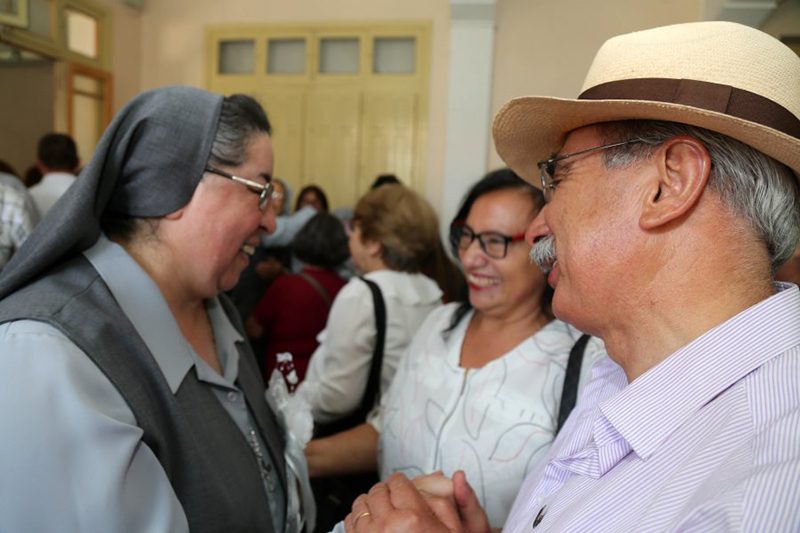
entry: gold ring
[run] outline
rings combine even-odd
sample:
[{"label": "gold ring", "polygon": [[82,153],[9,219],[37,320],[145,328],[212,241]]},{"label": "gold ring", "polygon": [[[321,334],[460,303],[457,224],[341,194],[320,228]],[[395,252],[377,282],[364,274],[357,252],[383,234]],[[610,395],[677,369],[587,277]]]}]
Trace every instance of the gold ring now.
[{"label": "gold ring", "polygon": [[356,525],[359,520],[360,519],[364,517],[370,516],[372,514],[368,511],[366,511],[361,513],[357,516],[355,518],[353,521],[353,529],[355,529]]}]

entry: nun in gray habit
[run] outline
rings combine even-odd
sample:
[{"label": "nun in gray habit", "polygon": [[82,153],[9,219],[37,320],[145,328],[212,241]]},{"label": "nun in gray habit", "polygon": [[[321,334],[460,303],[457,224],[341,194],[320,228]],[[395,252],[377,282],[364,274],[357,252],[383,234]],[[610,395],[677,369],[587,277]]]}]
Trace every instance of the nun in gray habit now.
[{"label": "nun in gray habit", "polygon": [[274,229],[275,212],[269,207],[272,152],[269,121],[256,100],[240,95],[226,97],[183,86],[144,92],[122,109],[103,136],[89,165],[3,270],[0,285],[0,531],[248,531],[285,532],[302,528],[292,471],[285,466],[283,432],[264,398],[264,385],[234,309],[220,292],[232,288],[263,232]]}]

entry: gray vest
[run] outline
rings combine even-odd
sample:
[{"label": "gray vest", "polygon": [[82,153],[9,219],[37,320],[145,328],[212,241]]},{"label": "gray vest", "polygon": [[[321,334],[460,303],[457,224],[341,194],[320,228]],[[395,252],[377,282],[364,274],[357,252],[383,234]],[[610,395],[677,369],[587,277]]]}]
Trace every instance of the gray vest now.
[{"label": "gray vest", "polygon": [[[251,448],[236,425],[210,390],[198,381],[194,372],[189,372],[174,396],[154,359],[141,338],[119,307],[102,279],[82,255],[55,269],[45,276],[0,301],[0,323],[21,319],[30,319],[45,322],[57,328],[89,356],[117,389],[130,407],[144,433],[143,440],[160,461],[182,505],[192,532],[232,532],[273,531],[273,524],[258,466]],[[286,487],[283,437],[273,414],[264,400],[264,385],[248,343],[239,343],[240,364],[237,384],[244,393],[247,403],[276,466],[282,486]],[[231,303],[221,296],[224,309],[234,325],[242,332],[241,324]]]}]

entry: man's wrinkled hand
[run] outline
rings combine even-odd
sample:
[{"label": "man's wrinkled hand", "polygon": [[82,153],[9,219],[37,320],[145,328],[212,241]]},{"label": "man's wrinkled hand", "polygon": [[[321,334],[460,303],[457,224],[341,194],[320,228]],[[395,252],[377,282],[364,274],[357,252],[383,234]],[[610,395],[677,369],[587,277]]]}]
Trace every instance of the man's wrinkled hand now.
[{"label": "man's wrinkled hand", "polygon": [[345,529],[350,533],[380,532],[485,533],[489,531],[488,521],[463,473],[457,471],[453,481],[438,472],[430,475],[418,477],[411,481],[401,474],[394,474],[386,482],[377,484],[365,495],[359,496],[354,502],[351,513],[345,519]]}]

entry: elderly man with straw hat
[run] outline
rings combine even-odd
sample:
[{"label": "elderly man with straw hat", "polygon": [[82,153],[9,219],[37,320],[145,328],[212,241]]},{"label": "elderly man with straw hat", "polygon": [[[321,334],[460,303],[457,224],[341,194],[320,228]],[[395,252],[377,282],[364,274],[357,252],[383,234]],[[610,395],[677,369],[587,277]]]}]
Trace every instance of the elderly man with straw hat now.
[{"label": "elderly man with straw hat", "polygon": [[[526,96],[509,102],[495,118],[494,136],[499,154],[517,173],[542,188],[548,202],[528,229],[532,258],[549,273],[555,315],[604,340],[610,357],[593,368],[593,378],[544,462],[531,468],[505,525],[505,531],[800,531],[800,292],[795,284],[773,282],[773,272],[794,253],[800,234],[800,59],[780,42],[755,29],[727,22],[700,22],[663,27],[612,38],[598,51],[578,100]],[[457,473],[451,483],[434,483],[421,492],[399,475],[357,500],[345,524],[357,533],[402,524],[428,531],[487,530],[486,519],[462,473]],[[435,485],[444,485],[445,495],[433,495]]]}]

